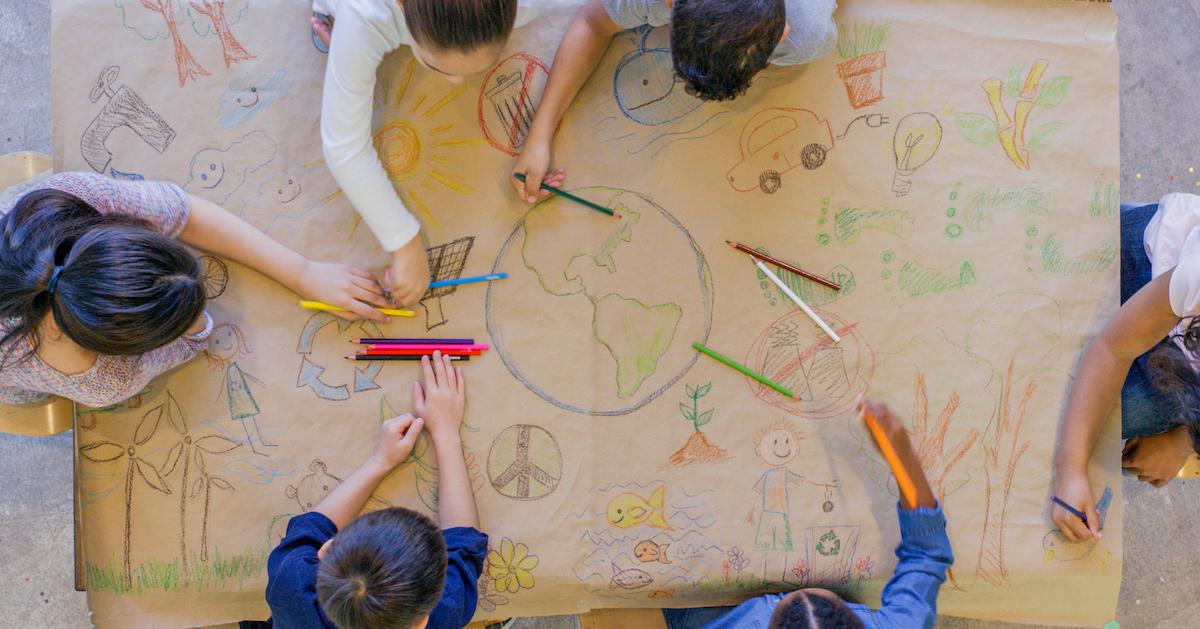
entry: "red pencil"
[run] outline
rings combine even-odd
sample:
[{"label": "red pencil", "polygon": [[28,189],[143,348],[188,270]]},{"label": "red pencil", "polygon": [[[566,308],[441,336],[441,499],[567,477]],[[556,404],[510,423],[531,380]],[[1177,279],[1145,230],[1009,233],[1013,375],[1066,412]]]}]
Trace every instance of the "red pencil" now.
[{"label": "red pencil", "polygon": [[394,349],[431,351],[438,350],[445,352],[475,350],[488,350],[489,346],[485,344],[438,344],[434,343],[428,344],[379,343],[372,343],[370,344],[363,344],[364,348],[370,350],[385,350]]},{"label": "red pencil", "polygon": [[755,250],[736,242],[726,240],[728,245],[751,256],[806,278],[829,288],[840,291],[841,285],[803,270],[797,267]]},{"label": "red pencil", "polygon": [[[422,355],[354,355],[343,357],[347,360],[358,361],[419,361]],[[470,361],[470,356],[462,355],[464,356],[448,356],[451,361]]]},{"label": "red pencil", "polygon": [[[418,356],[427,355],[432,356],[433,350],[388,349],[387,349],[385,350],[368,350],[356,352],[356,355],[409,355]],[[481,355],[481,350],[441,350],[441,354],[449,356],[464,355]]]}]

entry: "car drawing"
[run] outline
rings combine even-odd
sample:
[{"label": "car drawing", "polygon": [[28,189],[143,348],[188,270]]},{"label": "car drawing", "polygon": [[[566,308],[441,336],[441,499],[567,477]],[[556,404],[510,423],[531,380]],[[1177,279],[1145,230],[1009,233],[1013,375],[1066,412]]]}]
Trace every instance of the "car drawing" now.
[{"label": "car drawing", "polygon": [[774,193],[780,188],[783,174],[799,166],[807,170],[815,170],[825,163],[827,153],[834,148],[833,133],[828,123],[809,110],[797,108],[767,108],[755,114],[745,126],[740,139],[741,159],[727,173],[728,182],[736,191],[749,192],[757,188],[766,193]]}]

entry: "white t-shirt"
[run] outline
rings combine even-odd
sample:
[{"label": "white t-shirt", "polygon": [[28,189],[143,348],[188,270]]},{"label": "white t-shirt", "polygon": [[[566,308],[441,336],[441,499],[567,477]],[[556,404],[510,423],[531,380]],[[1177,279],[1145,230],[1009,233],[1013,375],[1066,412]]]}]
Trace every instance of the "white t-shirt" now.
[{"label": "white t-shirt", "polygon": [[[837,6],[836,0],[785,0],[786,20],[790,27],[790,32],[778,45],[770,58],[770,63],[776,65],[797,65],[809,63],[829,53],[835,47],[838,31],[832,15]],[[600,0],[611,20],[622,28],[629,29],[645,24],[657,27],[667,24],[671,18],[671,8],[665,0]]]},{"label": "white t-shirt", "polygon": [[[335,22],[324,84],[321,117],[321,136],[326,163],[338,184],[386,251],[395,251],[407,244],[420,231],[420,224],[399,198],[380,161],[372,142],[371,130],[376,74],[384,55],[401,47],[412,45],[413,39],[406,25],[402,8],[397,0],[314,0],[313,11],[334,16]],[[525,25],[536,16],[535,0],[519,0],[515,26]]]},{"label": "white t-shirt", "polygon": [[1200,314],[1200,196],[1186,193],[1171,193],[1160,199],[1158,210],[1147,225],[1144,236],[1144,243],[1147,255],[1151,263],[1151,276],[1157,277],[1173,268],[1175,269],[1169,284],[1169,299],[1172,311],[1183,320],[1173,333],[1182,333],[1190,324],[1192,318]]}]

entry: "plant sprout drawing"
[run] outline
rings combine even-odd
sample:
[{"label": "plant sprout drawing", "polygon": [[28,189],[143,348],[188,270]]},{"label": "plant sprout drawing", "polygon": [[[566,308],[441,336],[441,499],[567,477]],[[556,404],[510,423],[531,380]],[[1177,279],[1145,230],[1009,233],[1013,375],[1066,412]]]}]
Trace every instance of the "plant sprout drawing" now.
[{"label": "plant sprout drawing", "polygon": [[128,589],[132,586],[131,553],[132,519],[131,518],[135,477],[147,486],[166,495],[170,495],[171,491],[158,468],[142,457],[139,449],[152,439],[164,414],[160,407],[146,412],[135,428],[132,444],[126,446],[112,441],[100,441],[80,446],[79,455],[92,463],[108,463],[126,458],[125,489],[123,567],[124,588]]},{"label": "plant sprout drawing", "polygon": [[976,575],[991,585],[997,586],[1008,582],[1008,574],[1004,556],[1004,538],[1007,508],[1015,473],[1020,460],[1031,444],[1031,440],[1021,440],[1021,431],[1029,402],[1036,389],[1036,383],[1032,378],[1027,381],[1015,412],[1012,407],[1014,387],[1013,372],[1016,357],[1012,356],[1002,386],[999,414],[992,426],[990,445],[984,445],[985,501],[984,526]]},{"label": "plant sprout drawing", "polygon": [[694,430],[685,444],[669,458],[668,463],[673,466],[684,466],[699,463],[717,462],[731,458],[727,450],[714,445],[708,440],[700,428],[711,421],[715,409],[699,410],[699,400],[711,392],[712,382],[698,386],[684,385],[689,402],[679,402],[679,408],[685,421],[691,423]]},{"label": "plant sprout drawing", "polygon": [[[1012,66],[1005,81],[993,78],[982,81],[981,87],[992,110],[992,117],[977,113],[960,113],[956,115],[956,124],[966,140],[974,144],[987,145],[998,141],[1005,154],[1018,169],[1030,170],[1030,153],[1046,146],[1050,137],[1064,126],[1064,122],[1054,121],[1041,124],[1026,135],[1029,118],[1034,109],[1051,109],[1061,104],[1068,94],[1073,78],[1065,75],[1042,80],[1049,63],[1046,59],[1037,59],[1026,72],[1023,65]],[[1004,97],[1017,99],[1011,115],[1004,104]]]}]

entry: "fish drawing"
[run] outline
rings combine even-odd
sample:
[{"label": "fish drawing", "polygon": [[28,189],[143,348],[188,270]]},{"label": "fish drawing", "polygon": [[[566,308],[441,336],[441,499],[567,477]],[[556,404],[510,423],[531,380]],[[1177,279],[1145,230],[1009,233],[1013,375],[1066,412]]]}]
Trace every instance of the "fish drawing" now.
[{"label": "fish drawing", "polygon": [[674,598],[676,590],[673,589],[669,590],[656,590],[648,593],[647,596],[648,599],[653,599]]},{"label": "fish drawing", "polygon": [[623,589],[632,590],[647,586],[653,581],[653,577],[646,571],[634,568],[621,570],[614,561],[611,565],[612,569],[612,573],[611,584]]},{"label": "fish drawing", "polygon": [[664,514],[664,502],[665,486],[659,486],[651,494],[648,500],[632,492],[626,492],[619,495],[610,500],[607,507],[607,519],[610,524],[619,528],[628,528],[645,523],[652,527],[671,531],[675,530],[668,522]]},{"label": "fish drawing", "polygon": [[642,562],[647,563],[656,561],[669,565],[670,561],[667,557],[667,550],[671,544],[664,544],[660,545],[650,540],[645,540],[638,543],[634,549],[634,556]]}]

